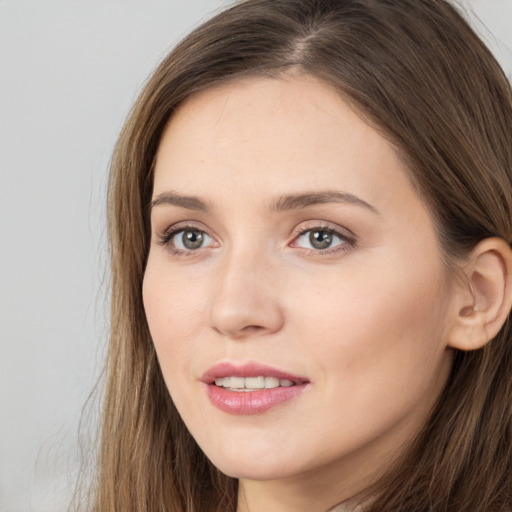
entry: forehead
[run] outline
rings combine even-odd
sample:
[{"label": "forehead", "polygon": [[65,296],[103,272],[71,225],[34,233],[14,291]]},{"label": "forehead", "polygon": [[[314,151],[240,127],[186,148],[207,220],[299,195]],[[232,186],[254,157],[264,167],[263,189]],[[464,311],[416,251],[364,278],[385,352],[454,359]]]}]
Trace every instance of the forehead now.
[{"label": "forehead", "polygon": [[177,110],[165,130],[158,150],[155,171],[154,195],[176,188],[193,195],[216,194],[221,186],[240,196],[247,194],[252,201],[259,193],[291,194],[313,189],[339,188],[372,201],[383,203],[396,200],[397,194],[402,194],[404,202],[411,193],[418,199],[409,182],[406,169],[393,145],[366,122],[332,87],[310,76],[275,78],[256,77],[246,78],[206,90],[191,97]]},{"label": "forehead", "polygon": [[[356,111],[350,107],[332,87],[311,76],[285,77],[279,78],[249,77],[211,88],[190,97],[174,113],[163,135],[157,161],[161,158],[165,145],[180,146],[185,150],[192,146],[200,146],[202,150],[198,157],[207,152],[210,159],[219,154],[229,145],[234,158],[251,150],[258,150],[263,143],[269,149],[276,149],[287,158],[313,156],[320,159],[322,155],[319,150],[325,151],[329,146],[337,146],[344,141],[354,143],[362,139],[371,142],[376,151],[390,145],[362,120]],[[300,154],[296,151],[299,144],[301,149]],[[258,160],[265,156],[258,153]],[[234,151],[236,145],[240,151]]]}]

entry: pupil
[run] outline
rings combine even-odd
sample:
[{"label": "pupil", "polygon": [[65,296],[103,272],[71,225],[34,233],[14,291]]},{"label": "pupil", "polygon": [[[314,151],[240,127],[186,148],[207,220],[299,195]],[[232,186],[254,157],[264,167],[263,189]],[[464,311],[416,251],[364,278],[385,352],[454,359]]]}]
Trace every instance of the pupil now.
[{"label": "pupil", "polygon": [[203,234],[198,231],[185,231],[182,237],[183,245],[188,249],[196,249],[200,248],[203,242]]},{"label": "pupil", "polygon": [[312,246],[316,249],[323,249],[327,248],[331,245],[332,241],[332,234],[327,231],[314,231],[310,233],[310,242]]}]

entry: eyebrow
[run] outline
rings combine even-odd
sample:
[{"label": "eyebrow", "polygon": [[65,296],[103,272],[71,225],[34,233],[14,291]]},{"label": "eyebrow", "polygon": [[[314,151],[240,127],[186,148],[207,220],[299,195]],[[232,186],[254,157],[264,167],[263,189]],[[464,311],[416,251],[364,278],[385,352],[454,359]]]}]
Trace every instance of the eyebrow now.
[{"label": "eyebrow", "polygon": [[363,207],[378,215],[379,211],[372,205],[360,198],[352,194],[339,191],[327,190],[288,195],[281,196],[271,203],[270,209],[278,212],[303,208],[321,204],[336,202],[337,203],[345,203],[352,204]]},{"label": "eyebrow", "polygon": [[[326,190],[287,195],[283,195],[274,200],[270,204],[270,210],[277,212],[299,209],[332,202],[352,204],[363,207],[376,214],[380,212],[372,205],[360,198],[352,194],[339,191]],[[149,205],[150,210],[156,206],[165,205],[171,205],[208,214],[212,209],[207,202],[195,196],[182,195],[171,191],[160,193]]]},{"label": "eyebrow", "polygon": [[166,205],[171,205],[180,207],[185,209],[203,212],[204,213],[211,213],[211,208],[207,203],[197,197],[178,194],[174,192],[168,191],[158,195],[157,197],[153,199],[149,205],[150,212],[155,206]]}]

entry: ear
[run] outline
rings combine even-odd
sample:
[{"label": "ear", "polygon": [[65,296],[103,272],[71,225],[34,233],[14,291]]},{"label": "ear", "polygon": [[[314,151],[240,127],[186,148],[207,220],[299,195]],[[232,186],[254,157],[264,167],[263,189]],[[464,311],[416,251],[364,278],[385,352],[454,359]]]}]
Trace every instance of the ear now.
[{"label": "ear", "polygon": [[512,308],[512,251],[509,245],[503,240],[499,238],[488,238],[479,243],[471,252],[469,256],[469,263],[463,266],[463,282],[458,286],[454,299],[454,322],[450,328],[448,343],[453,348],[465,351],[479,349],[496,336],[505,322]]}]

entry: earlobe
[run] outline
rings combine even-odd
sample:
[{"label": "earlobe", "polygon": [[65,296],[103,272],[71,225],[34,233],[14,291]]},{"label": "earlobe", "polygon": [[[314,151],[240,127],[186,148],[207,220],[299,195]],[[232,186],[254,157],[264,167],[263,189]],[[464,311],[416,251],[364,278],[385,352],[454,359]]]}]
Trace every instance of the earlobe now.
[{"label": "earlobe", "polygon": [[464,266],[464,271],[466,283],[462,283],[455,297],[454,312],[456,318],[450,329],[448,344],[453,348],[465,351],[479,349],[497,335],[510,313],[512,306],[512,251],[510,247],[502,238],[488,238],[479,243],[471,252],[469,256],[469,264]]}]

